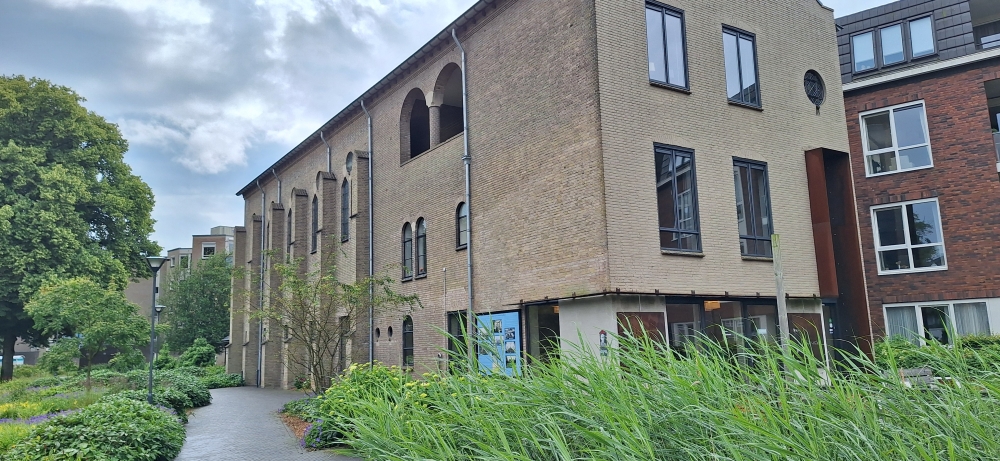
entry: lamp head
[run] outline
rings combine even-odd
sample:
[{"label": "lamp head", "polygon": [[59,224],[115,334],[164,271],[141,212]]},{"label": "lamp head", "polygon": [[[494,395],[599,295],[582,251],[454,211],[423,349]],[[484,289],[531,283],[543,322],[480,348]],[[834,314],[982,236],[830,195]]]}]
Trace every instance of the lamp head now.
[{"label": "lamp head", "polygon": [[168,258],[161,256],[155,255],[157,256],[147,256],[146,258],[148,263],[151,270],[154,274],[164,265]]},{"label": "lamp head", "polygon": [[165,310],[165,306],[163,305],[161,305],[157,304],[159,305],[155,305],[154,309],[157,314],[161,313],[164,308]]}]

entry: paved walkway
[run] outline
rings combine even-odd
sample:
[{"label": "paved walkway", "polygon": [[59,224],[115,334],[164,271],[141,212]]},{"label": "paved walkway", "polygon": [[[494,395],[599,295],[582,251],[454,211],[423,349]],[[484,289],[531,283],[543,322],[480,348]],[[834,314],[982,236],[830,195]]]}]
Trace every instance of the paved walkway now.
[{"label": "paved walkway", "polygon": [[271,389],[259,389],[251,387],[240,387],[212,390],[213,401],[211,405],[195,410],[187,426],[187,439],[176,461],[244,461],[248,460],[267,461],[301,460],[346,461],[360,461],[355,459],[320,451],[309,452],[302,448],[290,429],[285,426],[277,414],[286,402],[302,397],[301,393]]}]

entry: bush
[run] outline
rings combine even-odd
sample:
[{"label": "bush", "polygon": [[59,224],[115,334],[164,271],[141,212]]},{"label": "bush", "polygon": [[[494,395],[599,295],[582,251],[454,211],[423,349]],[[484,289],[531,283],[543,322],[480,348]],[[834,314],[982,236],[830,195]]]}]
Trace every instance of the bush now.
[{"label": "bush", "polygon": [[154,384],[167,388],[173,388],[183,393],[189,397],[194,408],[205,406],[211,403],[212,398],[208,388],[198,378],[182,372],[174,370],[164,370],[154,375]]},{"label": "bush", "polygon": [[197,338],[191,346],[186,349],[181,355],[178,360],[180,366],[184,366],[207,367],[215,364],[216,360],[216,350],[203,338]]},{"label": "bush", "polygon": [[148,363],[144,355],[138,349],[129,349],[125,351],[120,351],[108,362],[108,368],[114,371],[123,373],[134,370],[144,368]]},{"label": "bush", "polygon": [[393,406],[399,403],[408,389],[416,384],[405,371],[396,366],[387,367],[377,362],[373,365],[363,364],[352,364],[341,380],[333,383],[318,401],[318,409],[315,413],[314,423],[307,429],[304,441],[307,447],[315,448],[328,447],[338,444],[355,432],[355,425],[358,418],[367,413],[367,409],[356,402],[383,402],[387,405]]},{"label": "bush", "polygon": [[[188,420],[186,409],[194,407],[191,400],[186,394],[178,390],[169,388],[153,388],[153,398],[154,404],[172,409],[180,421],[186,424]],[[113,399],[124,398],[141,402],[147,402],[148,396],[148,390],[129,390],[106,396],[104,399]]]},{"label": "bush", "polygon": [[31,431],[31,427],[25,424],[16,423],[4,424],[0,423],[0,459],[2,459],[2,454],[16,443],[25,439]]},{"label": "bush", "polygon": [[57,417],[35,426],[22,442],[17,442],[4,457],[4,461],[44,461],[67,460],[126,461],[166,461],[174,459],[180,451],[185,435],[184,428],[175,416],[145,403],[119,397],[98,402],[73,414]]},{"label": "bush", "polygon": [[310,422],[316,421],[317,417],[320,413],[321,406],[323,398],[305,398],[288,402],[283,407],[282,412],[289,415],[295,416],[305,421]]},{"label": "bush", "polygon": [[52,344],[48,351],[39,358],[38,366],[53,375],[57,375],[67,371],[78,369],[74,359],[79,356],[79,343],[73,338],[60,338]]},{"label": "bush", "polygon": [[200,382],[210,389],[234,387],[240,387],[245,384],[243,376],[239,374],[221,373],[223,374],[210,374],[199,378]]},{"label": "bush", "polygon": [[37,366],[28,365],[24,365],[15,367],[13,371],[13,379],[26,378],[34,378],[46,376],[48,374],[47,371]]}]

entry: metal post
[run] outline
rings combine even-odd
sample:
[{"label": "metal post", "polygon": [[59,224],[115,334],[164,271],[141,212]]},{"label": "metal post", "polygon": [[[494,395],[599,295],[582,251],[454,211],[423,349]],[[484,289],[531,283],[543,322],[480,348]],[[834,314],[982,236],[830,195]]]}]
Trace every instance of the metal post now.
[{"label": "metal post", "polygon": [[151,312],[151,323],[150,338],[149,361],[148,386],[147,402],[151,405],[153,405],[153,380],[154,358],[155,321],[156,311],[157,277],[158,268],[151,268],[153,273],[152,283],[153,281]]},{"label": "metal post", "polygon": [[776,284],[776,292],[780,342],[783,353],[788,354],[788,349],[789,335],[788,316],[783,276],[783,272],[780,237],[777,233],[771,235],[774,271]]}]

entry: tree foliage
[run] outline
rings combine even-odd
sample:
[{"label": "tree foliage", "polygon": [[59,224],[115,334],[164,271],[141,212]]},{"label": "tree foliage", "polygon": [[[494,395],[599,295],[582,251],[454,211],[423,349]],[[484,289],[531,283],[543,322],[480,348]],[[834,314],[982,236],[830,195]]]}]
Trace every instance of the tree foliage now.
[{"label": "tree foliage", "polygon": [[147,323],[138,313],[138,307],[127,300],[121,291],[105,288],[87,278],[74,278],[43,286],[25,307],[26,312],[33,318],[37,330],[48,336],[66,336],[60,342],[75,341],[79,352],[78,357],[85,361],[87,374],[87,390],[90,391],[90,373],[93,360],[97,354],[109,348],[123,350],[136,348],[148,341]]},{"label": "tree foliage", "polygon": [[289,341],[291,350],[286,356],[289,363],[305,370],[311,376],[310,383],[313,391],[319,393],[327,389],[338,371],[336,360],[343,348],[347,338],[352,338],[357,331],[358,319],[367,317],[369,310],[377,312],[392,308],[408,307],[412,308],[422,306],[416,295],[403,295],[392,290],[393,280],[385,273],[362,278],[353,283],[342,283],[336,276],[336,270],[318,271],[304,274],[300,272],[301,260],[287,264],[277,264],[271,269],[278,272],[281,282],[278,287],[270,287],[278,293],[265,308],[252,313],[252,317],[275,320],[282,326],[285,339]]},{"label": "tree foliage", "polygon": [[194,344],[198,338],[205,338],[217,351],[221,350],[223,338],[229,334],[230,299],[233,270],[226,255],[220,254],[200,261],[190,273],[181,269],[172,271],[171,278],[167,283],[166,291],[160,302],[166,306],[167,341],[174,350],[183,350]]},{"label": "tree foliage", "polygon": [[46,80],[0,76],[0,333],[5,351],[0,381],[12,377],[12,350],[17,337],[39,340],[23,307],[41,286],[54,280],[82,276],[101,281],[105,286],[123,288],[130,277],[146,276],[149,272],[143,255],[158,253],[160,248],[147,238],[154,228],[150,215],[153,205],[152,190],[123,163],[128,146],[117,127],[80,105],[85,100],[69,88],[52,84]]}]

